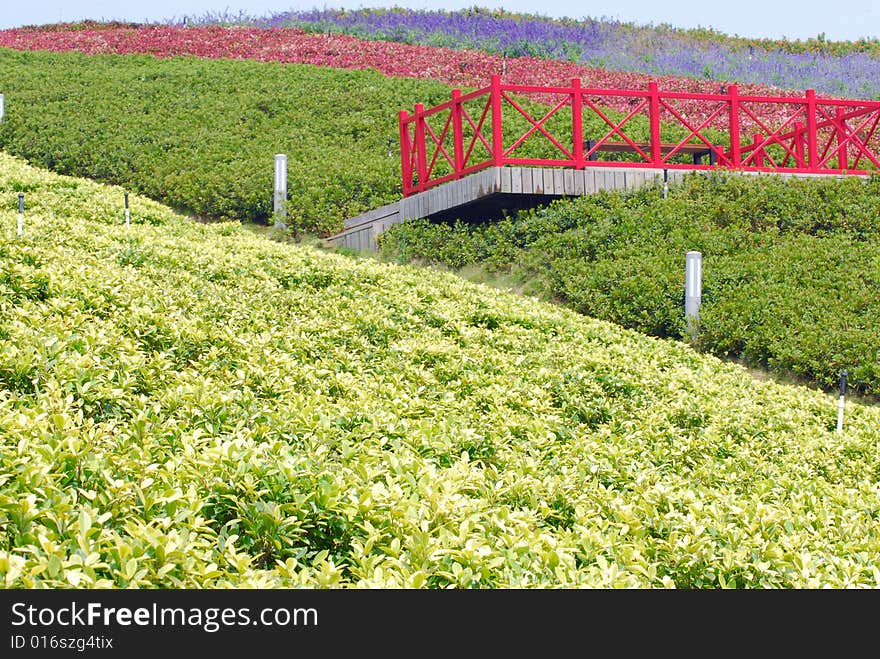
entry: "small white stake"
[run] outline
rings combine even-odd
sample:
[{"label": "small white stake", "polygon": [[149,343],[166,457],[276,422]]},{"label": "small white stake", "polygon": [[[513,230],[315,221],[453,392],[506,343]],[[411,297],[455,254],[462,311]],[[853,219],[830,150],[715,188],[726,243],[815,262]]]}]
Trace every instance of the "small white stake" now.
[{"label": "small white stake", "polygon": [[843,371],[841,376],[840,391],[838,407],[837,430],[838,434],[842,433],[843,425],[844,404],[845,402],[846,384],[847,372]]},{"label": "small white stake", "polygon": [[17,230],[17,236],[20,237],[23,235],[23,223],[24,201],[24,193],[18,193],[18,211]]}]

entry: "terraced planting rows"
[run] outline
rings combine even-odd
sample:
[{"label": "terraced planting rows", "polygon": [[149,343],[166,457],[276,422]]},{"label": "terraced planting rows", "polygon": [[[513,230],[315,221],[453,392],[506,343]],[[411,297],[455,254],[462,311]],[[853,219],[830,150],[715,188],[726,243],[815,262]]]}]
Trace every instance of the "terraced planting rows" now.
[{"label": "terraced planting rows", "polygon": [[[132,196],[132,227],[123,226],[122,190],[40,171],[0,154],[0,307],[0,582],[6,587],[511,587],[586,586],[791,588],[880,586],[876,557],[880,548],[880,409],[849,405],[843,434],[835,433],[835,398],[804,389],[756,382],[743,371],[673,341],[656,340],[564,309],[467,283],[453,275],[359,259],[259,239],[236,222],[198,225],[140,196]],[[26,193],[25,235],[15,237],[17,192]]]}]

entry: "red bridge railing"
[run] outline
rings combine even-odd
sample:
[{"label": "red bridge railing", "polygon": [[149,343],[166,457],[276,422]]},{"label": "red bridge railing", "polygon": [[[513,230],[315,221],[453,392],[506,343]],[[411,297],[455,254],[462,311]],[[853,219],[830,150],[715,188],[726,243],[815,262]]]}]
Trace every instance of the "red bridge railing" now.
[{"label": "red bridge railing", "polygon": [[865,174],[880,171],[880,101],[820,98],[810,89],[802,96],[740,96],[734,83],[716,94],[661,92],[653,82],[643,91],[583,87],[580,79],[573,79],[570,86],[538,86],[501,83],[500,76],[493,76],[489,86],[464,94],[454,89],[450,100],[428,109],[417,103],[413,114],[401,110],[399,117],[403,194],[409,195],[491,166],[520,165],[555,167],[607,167],[701,169],[725,168],[744,171],[819,174]]}]

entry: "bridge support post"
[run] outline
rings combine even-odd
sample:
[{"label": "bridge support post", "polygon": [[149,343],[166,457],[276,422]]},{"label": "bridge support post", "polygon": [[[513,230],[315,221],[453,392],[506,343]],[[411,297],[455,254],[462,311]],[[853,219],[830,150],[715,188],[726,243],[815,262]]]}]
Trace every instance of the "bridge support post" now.
[{"label": "bridge support post", "polygon": [[491,88],[490,95],[492,122],[492,138],[493,160],[494,166],[499,167],[503,165],[503,146],[501,92],[501,85],[500,76],[494,74],[491,79]]},{"label": "bridge support post", "polygon": [[730,151],[731,163],[734,168],[741,167],[741,147],[738,86],[735,83],[728,86],[729,106],[729,122],[730,144]]},{"label": "bridge support post", "polygon": [[424,192],[428,175],[425,119],[423,115],[424,111],[424,105],[420,103],[416,103],[414,108],[415,112],[414,116],[415,122],[415,140],[417,177],[417,189]]},{"label": "bridge support post", "polygon": [[817,126],[817,108],[815,92],[813,89],[806,90],[807,108],[807,163],[809,171],[816,172],[818,169],[818,149]]},{"label": "bridge support post", "polygon": [[764,155],[762,146],[764,141],[763,135],[759,133],[753,135],[753,164],[757,167],[764,167]]},{"label": "bridge support post", "polygon": [[576,169],[582,169],[584,165],[583,115],[582,105],[581,78],[574,78],[572,81],[572,111],[573,145],[574,165]]},{"label": "bridge support post", "polygon": [[797,167],[802,168],[806,167],[805,157],[804,140],[805,132],[804,125],[800,122],[795,122],[794,127],[794,150],[797,163]]},{"label": "bridge support post", "polygon": [[451,105],[453,136],[454,164],[455,174],[456,178],[460,178],[464,167],[463,123],[462,121],[461,94],[460,89],[452,89],[452,107]]},{"label": "bridge support post", "polygon": [[408,119],[408,114],[406,110],[401,110],[398,115],[401,165],[402,187],[402,192],[403,196],[409,195],[412,190],[412,165],[411,144],[409,136]]},{"label": "bridge support post", "polygon": [[837,141],[837,147],[838,169],[843,170],[848,169],[847,128],[845,115],[845,111],[842,107],[838,107],[836,113],[836,118],[835,130]]},{"label": "bridge support post", "polygon": [[662,166],[662,156],[660,119],[659,92],[657,83],[652,81],[648,83],[649,99],[649,113],[650,129],[651,159],[653,166],[658,168]]}]

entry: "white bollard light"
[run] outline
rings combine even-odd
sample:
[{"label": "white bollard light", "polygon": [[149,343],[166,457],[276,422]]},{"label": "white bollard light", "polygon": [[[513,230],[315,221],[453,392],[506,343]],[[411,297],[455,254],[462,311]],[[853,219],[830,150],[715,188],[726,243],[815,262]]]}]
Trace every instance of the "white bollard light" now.
[{"label": "white bollard light", "polygon": [[686,259],[685,277],[686,281],[685,300],[685,315],[690,335],[692,339],[696,338],[698,332],[699,316],[699,310],[701,305],[702,285],[702,256],[700,252],[694,251],[687,251]]},{"label": "white bollard light", "polygon": [[273,207],[276,227],[285,228],[286,226],[282,220],[286,218],[287,186],[287,156],[284,154],[275,154],[274,202]]}]

